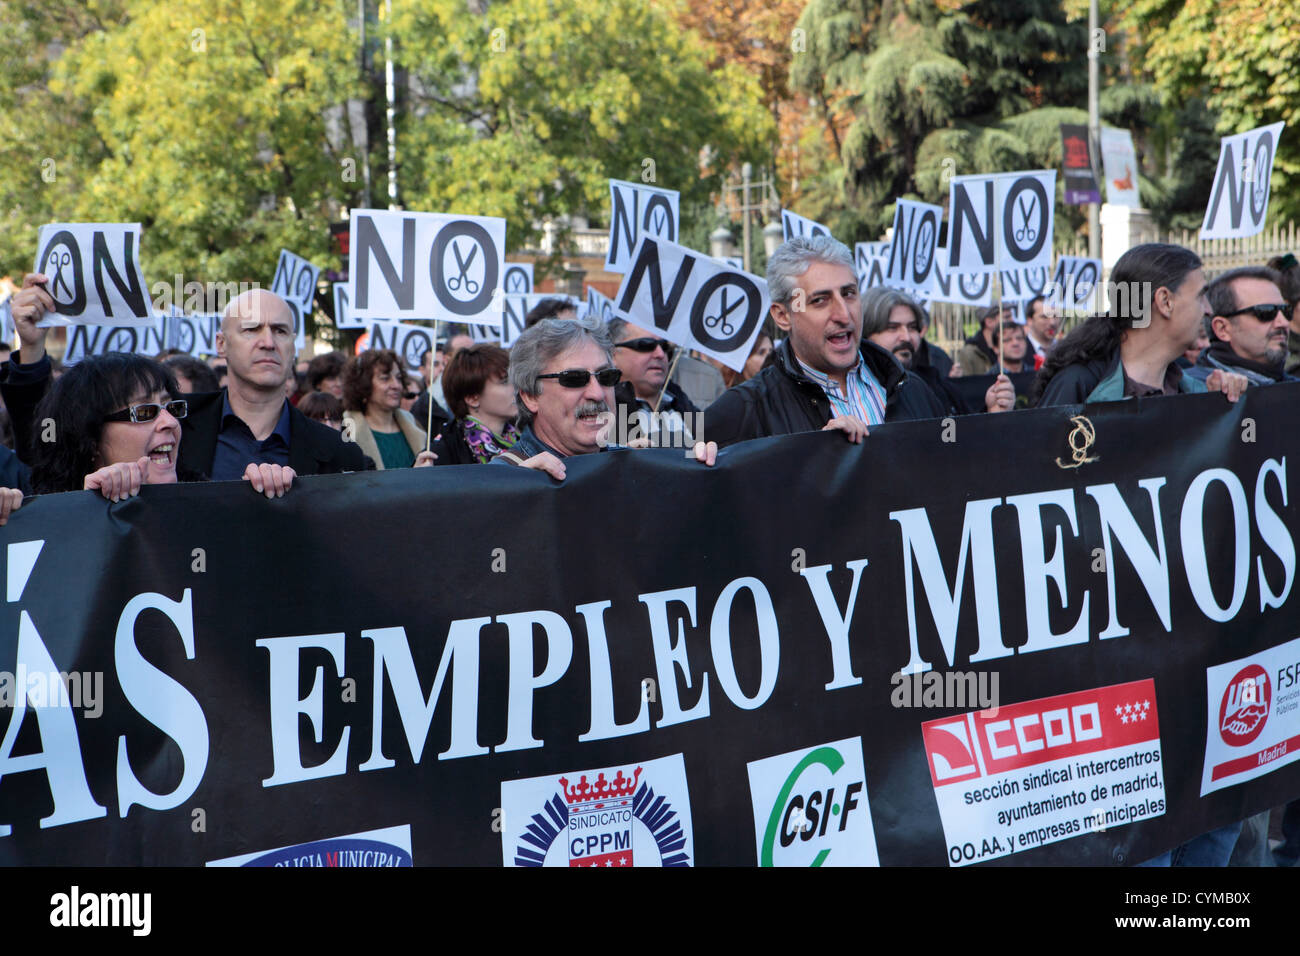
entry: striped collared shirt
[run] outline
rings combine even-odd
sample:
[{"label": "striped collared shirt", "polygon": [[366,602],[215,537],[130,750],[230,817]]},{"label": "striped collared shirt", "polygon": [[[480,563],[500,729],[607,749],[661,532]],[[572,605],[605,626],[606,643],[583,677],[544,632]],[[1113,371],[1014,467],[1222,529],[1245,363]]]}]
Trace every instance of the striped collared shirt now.
[{"label": "striped collared shirt", "polygon": [[886,391],[866,366],[865,362],[859,358],[858,364],[846,374],[846,389],[841,389],[837,382],[827,375],[814,369],[799,361],[802,373],[825,391],[835,413],[833,417],[848,416],[856,418],[869,426],[883,424],[885,420]]}]

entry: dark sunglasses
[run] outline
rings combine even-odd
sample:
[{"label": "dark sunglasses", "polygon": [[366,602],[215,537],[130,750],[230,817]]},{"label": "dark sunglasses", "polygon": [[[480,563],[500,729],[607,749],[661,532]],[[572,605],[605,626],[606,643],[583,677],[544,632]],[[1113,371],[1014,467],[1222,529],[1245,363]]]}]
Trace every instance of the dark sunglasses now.
[{"label": "dark sunglasses", "polygon": [[1279,314],[1287,318],[1291,309],[1290,305],[1283,303],[1277,304],[1259,304],[1228,313],[1226,317],[1232,317],[1248,313],[1253,315],[1259,322],[1271,322]]},{"label": "dark sunglasses", "polygon": [[413,400],[418,398],[420,393],[418,392],[404,392],[402,397],[406,400]]},{"label": "dark sunglasses", "polygon": [[104,416],[103,422],[121,422],[146,423],[154,421],[163,409],[178,420],[186,417],[188,408],[187,400],[173,400],[161,405],[154,403],[147,403],[130,406],[126,409]]},{"label": "dark sunglasses", "polygon": [[615,347],[629,348],[638,353],[652,353],[656,347],[661,347],[667,357],[671,357],[675,347],[673,343],[663,339],[651,337],[644,337],[616,343]]},{"label": "dark sunglasses", "polygon": [[621,379],[621,371],[617,368],[609,367],[594,372],[584,369],[572,369],[559,372],[538,375],[539,379],[555,378],[564,388],[584,388],[594,374],[598,384],[607,388],[616,385]]}]

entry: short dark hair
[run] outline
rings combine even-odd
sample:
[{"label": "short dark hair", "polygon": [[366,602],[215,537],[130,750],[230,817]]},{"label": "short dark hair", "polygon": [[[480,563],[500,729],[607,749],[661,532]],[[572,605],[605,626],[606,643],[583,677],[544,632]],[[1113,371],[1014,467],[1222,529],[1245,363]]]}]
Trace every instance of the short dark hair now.
[{"label": "short dark hair", "polygon": [[175,374],[182,376],[191,384],[192,393],[216,392],[220,388],[218,374],[206,363],[187,353],[168,358],[162,363]]},{"label": "short dark hair", "polygon": [[154,360],[137,354],[113,352],[87,357],[67,369],[50,387],[36,408],[33,420],[36,424],[50,418],[56,441],[33,441],[31,449],[32,489],[37,494],[81,490],[86,476],[95,471],[104,417],[125,407],[139,395],[165,391],[174,398],[179,397],[175,380],[169,368]]},{"label": "short dark hair", "polygon": [[298,402],[297,409],[309,419],[324,423],[330,420],[341,422],[343,413],[342,403],[336,396],[329,392],[316,391],[306,395]]},{"label": "short dark hair", "polygon": [[1280,292],[1283,283],[1282,276],[1277,270],[1264,266],[1247,266],[1231,269],[1217,276],[1206,285],[1205,293],[1211,309],[1211,315],[1205,319],[1205,327],[1207,335],[1212,342],[1218,339],[1213,329],[1213,317],[1227,317],[1239,308],[1239,301],[1232,287],[1233,282],[1239,279],[1257,279],[1270,282],[1278,286]]},{"label": "short dark hair", "polygon": [[364,412],[371,394],[375,370],[386,372],[396,367],[404,384],[406,379],[405,371],[395,352],[390,349],[372,349],[363,352],[353,360],[346,362],[343,371],[343,404],[345,409],[351,411]]},{"label": "short dark hair", "polygon": [[992,330],[992,343],[995,348],[1000,343],[1001,339],[1006,331],[1018,330],[1023,333],[1026,332],[1025,327],[1017,322],[1012,321],[1001,323]]},{"label": "short dark hair", "polygon": [[1027,318],[1032,317],[1035,303],[1042,302],[1046,303],[1046,297],[1042,295],[1036,295],[1027,301],[1024,306],[1024,316]]},{"label": "short dark hair", "polygon": [[461,349],[443,371],[443,393],[449,409],[457,420],[467,418],[470,413],[466,398],[481,394],[489,381],[508,377],[510,355],[505,349],[493,343],[484,343]]},{"label": "short dark hair", "polygon": [[321,383],[326,379],[336,377],[342,374],[348,358],[341,352],[335,350],[315,357],[308,363],[307,374],[307,381],[311,391],[318,391]]},{"label": "short dark hair", "polygon": [[557,317],[560,312],[567,310],[576,310],[577,304],[572,300],[565,297],[549,297],[541,300],[527,313],[525,320],[525,328],[531,327],[540,321]]}]

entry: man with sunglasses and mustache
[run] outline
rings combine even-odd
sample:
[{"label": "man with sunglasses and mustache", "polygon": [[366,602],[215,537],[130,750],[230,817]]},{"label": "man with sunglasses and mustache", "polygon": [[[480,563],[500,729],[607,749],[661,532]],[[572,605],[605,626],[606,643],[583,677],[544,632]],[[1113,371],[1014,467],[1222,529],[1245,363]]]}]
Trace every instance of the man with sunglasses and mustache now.
[{"label": "man with sunglasses and mustache", "polygon": [[698,410],[678,384],[666,381],[674,350],[673,344],[643,328],[615,317],[606,326],[614,345],[614,360],[623,377],[614,389],[621,434],[640,434],[648,437],[652,445],[663,447],[685,447],[692,439],[691,423]]},{"label": "man with sunglasses and mustache", "polygon": [[[613,361],[613,346],[603,325],[595,320],[550,319],[525,330],[512,346],[509,379],[518,395],[519,423],[524,428],[515,446],[493,459],[494,464],[512,464],[543,471],[560,481],[565,477],[565,460],[573,456],[609,450],[608,439],[614,388],[622,374]],[[699,442],[694,449],[696,458],[712,466],[716,456],[716,444]]]},{"label": "man with sunglasses and mustache", "polygon": [[1204,321],[1210,344],[1187,374],[1203,380],[1216,370],[1244,375],[1251,386],[1298,380],[1285,372],[1288,335],[1290,328],[1290,309],[1280,290],[1281,277],[1273,268],[1250,266],[1229,270],[1208,283],[1205,293],[1213,313]]}]

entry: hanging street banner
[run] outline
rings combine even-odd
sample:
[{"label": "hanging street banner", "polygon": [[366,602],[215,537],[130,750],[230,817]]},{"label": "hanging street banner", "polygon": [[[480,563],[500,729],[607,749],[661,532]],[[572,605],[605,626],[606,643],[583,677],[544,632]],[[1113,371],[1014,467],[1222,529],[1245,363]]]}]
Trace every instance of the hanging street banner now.
[{"label": "hanging street banner", "polygon": [[1107,127],[1102,127],[1100,140],[1106,189],[1106,200],[1109,204],[1137,208],[1141,206],[1138,185],[1138,165],[1131,131]]},{"label": "hanging street banner", "polygon": [[722,264],[687,247],[642,237],[628,272],[624,276],[615,302],[619,316],[647,330],[655,330],[679,346],[699,351],[738,371],[743,369],[770,309],[766,280]]},{"label": "hanging street banner", "polygon": [[1094,171],[1098,167],[1091,149],[1088,127],[1083,125],[1061,124],[1062,148],[1062,161],[1064,176],[1064,202],[1068,205],[1079,205],[1102,202]]},{"label": "hanging street banner", "polygon": [[156,324],[153,308],[139,262],[141,226],[137,223],[55,223],[42,226],[38,234],[37,253],[33,272],[48,277],[46,288],[55,303],[54,313],[40,322],[41,326],[76,324],[143,328]]},{"label": "hanging street banner", "polygon": [[972,273],[1014,270],[1035,267],[1051,269],[1056,170],[958,176],[950,180],[947,271]]},{"label": "hanging street banner", "polygon": [[349,257],[350,313],[354,319],[406,321],[418,319],[500,326],[501,310],[493,308],[505,269],[505,219],[496,218],[375,210],[353,210],[350,219]]},{"label": "hanging street banner", "polygon": [[677,242],[680,229],[679,207],[680,193],[674,190],[666,190],[642,184],[610,179],[611,202],[610,233],[607,249],[606,271],[625,273],[630,266],[637,243],[642,235],[671,242]]},{"label": "hanging street banner", "polygon": [[[285,497],[268,501],[242,481],[150,486],[119,504],[85,491],[34,498],[0,532],[0,865],[737,866],[1133,865],[1199,834],[1300,797],[1297,554],[1300,384],[1251,388],[1235,406],[1214,393],[1018,412],[1015,467],[993,468],[977,453],[1005,439],[1004,415],[883,424],[859,446],[817,431],[731,445],[709,469],[671,449],[619,450],[568,458],[564,482],[521,468],[468,466],[298,478]],[[412,540],[429,542],[434,565],[373,559]],[[661,502],[648,538],[645,508],[628,508],[628,488],[653,488]],[[597,530],[609,546],[598,556],[548,543]],[[781,501],[790,521],[754,522],[754,501]]]},{"label": "hanging street banner", "polygon": [[1278,122],[1255,130],[1221,138],[1220,154],[1208,205],[1199,235],[1201,239],[1241,238],[1255,235],[1264,230],[1268,207],[1273,162],[1284,123]]}]

